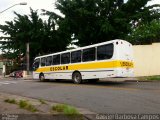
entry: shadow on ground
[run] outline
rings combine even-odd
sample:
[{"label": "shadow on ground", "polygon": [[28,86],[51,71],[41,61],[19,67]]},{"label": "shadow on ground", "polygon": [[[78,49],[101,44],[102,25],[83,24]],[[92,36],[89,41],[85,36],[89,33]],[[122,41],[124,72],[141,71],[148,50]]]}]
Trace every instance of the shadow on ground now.
[{"label": "shadow on ground", "polygon": [[[104,86],[102,87],[107,86],[105,87],[110,86],[119,87],[122,86],[120,87],[126,86],[131,83],[127,82],[123,82],[115,81],[100,81],[91,83],[86,80],[82,82],[84,83],[80,84],[74,84],[73,81],[69,80],[48,80],[50,81],[41,82],[42,83],[47,83],[56,84],[60,84],[61,86],[61,84],[65,85],[63,84],[70,85],[85,86]],[[36,80],[35,82],[39,82],[41,81]]]}]

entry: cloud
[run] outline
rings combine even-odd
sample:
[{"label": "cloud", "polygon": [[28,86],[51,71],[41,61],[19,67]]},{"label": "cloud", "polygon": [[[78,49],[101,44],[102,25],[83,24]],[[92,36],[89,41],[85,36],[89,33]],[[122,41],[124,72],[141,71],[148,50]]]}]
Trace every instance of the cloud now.
[{"label": "cloud", "polygon": [[148,2],[148,5],[159,4],[160,4],[160,1],[158,0],[152,0]]}]

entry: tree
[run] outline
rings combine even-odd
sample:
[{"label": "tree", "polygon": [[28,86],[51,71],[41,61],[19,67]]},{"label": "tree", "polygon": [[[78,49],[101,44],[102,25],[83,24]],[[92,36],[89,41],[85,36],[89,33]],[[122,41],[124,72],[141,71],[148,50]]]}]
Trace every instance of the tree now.
[{"label": "tree", "polygon": [[149,23],[142,24],[140,25],[131,32],[132,33],[128,35],[127,38],[132,44],[150,44],[154,42],[160,42],[160,37],[159,33],[160,29],[160,20],[154,20]]},{"label": "tree", "polygon": [[[3,40],[1,48],[7,57],[12,58],[18,58],[19,55],[21,59],[22,58],[25,57],[26,53],[26,43],[29,42],[30,44],[30,55],[31,61],[33,60],[35,56],[49,53],[54,52],[65,50],[65,49],[70,42],[69,40],[64,33],[58,30],[56,30],[56,26],[53,20],[49,18],[48,21],[44,21],[40,18],[39,17],[38,12],[31,9],[29,10],[31,11],[30,15],[21,15],[15,12],[16,18],[12,21],[6,21],[6,24],[4,25],[0,25],[0,28],[2,31],[7,37],[1,37],[1,40]],[[65,36],[66,38],[66,39],[64,38]],[[5,42],[4,40],[5,38]]]},{"label": "tree", "polygon": [[159,5],[146,6],[147,2],[151,0],[128,0],[125,4],[123,0],[57,0],[56,7],[64,16],[65,17],[60,17],[55,13],[52,14],[52,16],[57,17],[56,22],[60,28],[58,29],[65,28],[64,30],[67,30],[68,34],[71,36],[72,40],[78,40],[77,45],[82,46],[101,42],[106,41],[113,39],[119,38],[123,39],[130,33],[133,28],[137,27],[137,23],[140,24],[145,22],[149,22],[156,18],[160,16],[158,12],[153,10],[152,8]]}]

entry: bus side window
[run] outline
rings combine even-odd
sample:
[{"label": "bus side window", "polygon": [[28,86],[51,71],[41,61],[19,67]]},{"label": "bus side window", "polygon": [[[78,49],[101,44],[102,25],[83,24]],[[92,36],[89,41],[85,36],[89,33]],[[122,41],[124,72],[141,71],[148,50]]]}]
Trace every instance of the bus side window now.
[{"label": "bus side window", "polygon": [[35,69],[39,68],[40,59],[36,59],[33,64],[33,70],[37,70]]},{"label": "bus side window", "polygon": [[71,63],[74,63],[81,62],[81,50],[77,50],[79,51],[73,51],[71,54]]},{"label": "bus side window", "polygon": [[70,63],[70,53],[65,53],[61,54],[61,64],[66,64]]},{"label": "bus side window", "polygon": [[91,48],[88,48],[83,50],[83,53],[82,58],[83,62],[91,61],[95,61],[95,51],[96,51],[95,47]]},{"label": "bus side window", "polygon": [[50,66],[52,63],[52,56],[48,56],[46,59],[46,66]]},{"label": "bus side window", "polygon": [[113,55],[113,44],[108,44],[106,45],[98,46],[97,49],[97,60],[111,59]]},{"label": "bus side window", "polygon": [[52,59],[52,65],[59,65],[60,63],[60,55],[54,55]]},{"label": "bus side window", "polygon": [[46,58],[44,57],[42,58],[41,59],[41,66],[45,66],[46,65],[45,61],[46,63]]}]

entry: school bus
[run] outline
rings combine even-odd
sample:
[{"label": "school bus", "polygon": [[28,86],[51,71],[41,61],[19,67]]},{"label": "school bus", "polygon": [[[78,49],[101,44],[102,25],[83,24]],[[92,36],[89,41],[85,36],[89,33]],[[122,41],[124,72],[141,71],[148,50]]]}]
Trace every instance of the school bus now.
[{"label": "school bus", "polygon": [[132,44],[124,40],[116,39],[117,40],[113,40],[96,44],[78,48],[76,49],[63,51],[61,52],[45,55],[36,57],[34,60],[33,69],[34,69],[33,74],[33,78],[38,80],[43,81],[47,79],[64,79],[73,80],[74,83],[78,84],[87,79],[92,81],[97,80],[102,78],[113,77],[132,77],[134,76],[133,71],[133,55]]}]

